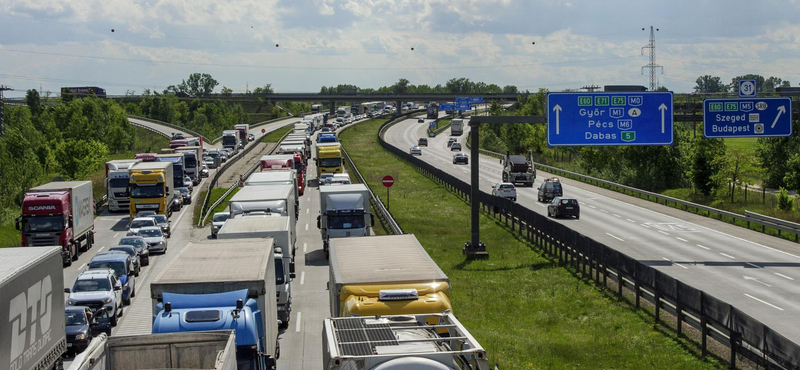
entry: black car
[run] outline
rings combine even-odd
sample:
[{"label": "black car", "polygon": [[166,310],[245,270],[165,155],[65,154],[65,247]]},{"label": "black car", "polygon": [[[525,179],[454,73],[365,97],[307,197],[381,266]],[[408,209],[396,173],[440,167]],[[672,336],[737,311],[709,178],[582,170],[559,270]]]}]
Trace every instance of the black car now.
[{"label": "black car", "polygon": [[141,264],[140,255],[135,246],[127,245],[118,245],[114,246],[108,247],[108,251],[111,252],[115,251],[128,254],[131,258],[133,263],[133,268],[135,275],[133,276],[139,276],[141,269]]},{"label": "black car", "polygon": [[426,138],[419,138],[418,142],[418,146],[428,146],[428,139]]},{"label": "black car", "polygon": [[130,245],[135,247],[138,253],[141,266],[149,266],[149,251],[148,246],[144,238],[140,236],[126,236],[121,238],[118,245]]},{"label": "black car", "polygon": [[453,155],[453,164],[464,163],[464,164],[468,164],[469,163],[469,159],[467,154],[463,153],[457,153]]},{"label": "black car", "polygon": [[451,151],[460,151],[462,150],[462,146],[460,143],[456,142],[454,142],[450,147]]},{"label": "black car", "polygon": [[576,220],[580,218],[580,208],[579,203],[576,199],[561,197],[555,197],[548,206],[548,216],[556,218],[561,217],[575,216]]},{"label": "black car", "polygon": [[176,189],[181,193],[182,199],[182,204],[184,205],[191,204],[192,200],[191,199],[191,191],[186,187],[180,187]]},{"label": "black car", "polygon": [[[88,346],[94,336],[104,333],[111,336],[111,321],[107,310],[101,307],[100,309],[94,310],[86,306],[65,306],[65,325],[68,351],[76,354],[85,350]],[[109,306],[108,309],[113,309]]]},{"label": "black car", "polygon": [[451,147],[453,143],[457,142],[455,138],[449,138],[447,144],[448,147]]},{"label": "black car", "polygon": [[549,202],[554,198],[563,196],[563,192],[561,184],[559,178],[551,178],[549,179],[545,179],[544,183],[539,187],[538,192],[538,202]]}]

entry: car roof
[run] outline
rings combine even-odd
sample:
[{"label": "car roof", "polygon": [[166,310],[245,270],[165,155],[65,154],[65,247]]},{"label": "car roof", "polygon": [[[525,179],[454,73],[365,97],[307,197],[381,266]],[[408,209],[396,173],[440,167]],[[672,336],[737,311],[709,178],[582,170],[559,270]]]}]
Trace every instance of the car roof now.
[{"label": "car roof", "polygon": [[65,311],[84,312],[86,312],[87,308],[88,309],[90,308],[86,306],[82,306],[78,305],[79,306],[67,306],[65,307]]},{"label": "car roof", "polygon": [[[106,250],[121,249],[131,249],[131,248],[135,249],[135,247],[130,245],[113,245],[115,246],[111,246]],[[104,252],[99,252],[102,253]]]},{"label": "car roof", "polygon": [[107,268],[101,268],[99,269],[92,269],[83,271],[78,277],[77,279],[80,280],[84,279],[88,280],[89,279],[106,278],[110,275],[114,276],[116,275],[113,269]]},{"label": "car roof", "polygon": [[495,185],[509,185],[513,186],[513,184],[508,182],[499,182]]},{"label": "car roof", "polygon": [[93,262],[109,261],[118,262],[122,260],[126,261],[130,257],[126,254],[118,253],[100,253],[94,256],[89,263],[90,264]]},{"label": "car roof", "polygon": [[138,221],[147,220],[151,220],[155,221],[156,220],[152,217],[150,216],[146,216],[144,217],[137,217],[132,220],[132,222],[135,221],[140,220]]},{"label": "car roof", "polygon": [[216,214],[215,212],[213,216],[226,214],[229,215],[230,215],[230,212],[217,212]]}]

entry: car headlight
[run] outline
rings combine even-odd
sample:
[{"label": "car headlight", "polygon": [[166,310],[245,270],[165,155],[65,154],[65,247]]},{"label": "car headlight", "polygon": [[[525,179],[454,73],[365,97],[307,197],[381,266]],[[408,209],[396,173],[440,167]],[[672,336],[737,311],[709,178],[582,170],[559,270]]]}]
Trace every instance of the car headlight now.
[{"label": "car headlight", "polygon": [[163,241],[159,241],[158,244],[159,245],[164,245],[164,242]]},{"label": "car headlight", "polygon": [[149,254],[149,249],[146,248],[144,249],[140,252],[142,255],[146,255]]},{"label": "car headlight", "polygon": [[217,225],[212,225],[212,229],[216,229],[215,230],[219,228]]},{"label": "car headlight", "polygon": [[112,299],[113,298],[108,298],[103,302],[107,303],[111,303]]},{"label": "car headlight", "polygon": [[82,340],[86,338],[86,334],[82,333],[81,334],[77,334],[75,337],[76,340]]},{"label": "car headlight", "polygon": [[134,234],[133,232],[129,230],[126,234],[126,236],[133,236]]},{"label": "car headlight", "polygon": [[76,304],[76,301],[69,299],[71,300],[67,300],[67,304],[71,306]]}]

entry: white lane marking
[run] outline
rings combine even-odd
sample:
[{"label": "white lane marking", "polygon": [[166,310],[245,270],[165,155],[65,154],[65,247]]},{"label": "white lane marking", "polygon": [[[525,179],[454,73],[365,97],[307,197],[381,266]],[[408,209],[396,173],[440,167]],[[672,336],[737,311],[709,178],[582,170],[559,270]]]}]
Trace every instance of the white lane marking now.
[{"label": "white lane marking", "polygon": [[631,219],[625,219],[628,221],[634,223],[635,223],[637,222]]},{"label": "white lane marking", "polygon": [[747,262],[744,263],[752,267],[760,269],[764,267],[751,263]]},{"label": "white lane marking", "polygon": [[98,252],[102,251],[102,250],[106,247],[102,246],[98,249]]},{"label": "white lane marking", "polygon": [[712,249],[699,244],[696,244],[696,246],[706,250],[710,250]]},{"label": "white lane marking", "polygon": [[658,232],[664,234],[664,235],[668,235],[669,236],[670,234],[661,230],[657,230]]},{"label": "white lane marking", "polygon": [[309,223],[305,224],[305,230],[307,231],[309,228],[309,224],[307,224]]},{"label": "white lane marking", "polygon": [[310,209],[307,208],[306,211],[307,215],[309,213]]},{"label": "white lane marking", "polygon": [[596,207],[592,205],[588,205],[590,208],[595,209],[596,209]]},{"label": "white lane marking", "polygon": [[727,257],[731,259],[736,259],[735,257],[727,254],[723,253],[720,252],[719,254],[723,256]]},{"label": "white lane marking", "polygon": [[688,242],[689,241],[680,237],[676,237],[676,239],[677,239],[684,242]]},{"label": "white lane marking", "polygon": [[621,218],[621,216],[617,214],[614,214],[612,215],[618,218]]},{"label": "white lane marking", "polygon": [[640,224],[640,226],[641,226],[648,229],[651,227],[645,224]]},{"label": "white lane marking", "polygon": [[303,272],[305,271],[301,272],[300,283],[302,286],[304,283],[305,272]]},{"label": "white lane marking", "polygon": [[745,297],[746,295],[747,297],[760,302],[764,304],[779,310],[782,311],[784,311],[784,309],[772,304],[760,299],[746,293],[744,293]]},{"label": "white lane marking", "polygon": [[311,202],[309,201],[311,201],[310,196],[307,198],[307,201]]},{"label": "white lane marking", "polygon": [[796,280],[793,278],[776,272],[774,274],[783,278],[790,280]]},{"label": "white lane marking", "polygon": [[672,260],[665,257],[662,257],[662,259],[670,262],[674,264],[675,265],[688,270],[688,267],[685,266],[675,262]]},{"label": "white lane marking", "polygon": [[609,212],[603,209],[600,209],[600,211],[604,213],[608,213]]},{"label": "white lane marking", "polygon": [[85,263],[84,263],[78,268],[79,272],[81,270],[83,270],[84,266],[85,268],[87,264]]},{"label": "white lane marking", "polygon": [[620,241],[621,241],[625,242],[624,241],[623,239],[609,233],[605,233],[609,236]]},{"label": "white lane marking", "polygon": [[303,251],[304,253],[307,252],[307,243],[304,243],[303,246]]},{"label": "white lane marking", "polygon": [[116,234],[112,237],[114,238],[118,238],[116,237],[120,234],[119,233],[115,233]]},{"label": "white lane marking", "polygon": [[768,287],[773,287],[769,284],[765,283],[761,281],[756,278],[744,275],[743,278],[746,280],[753,281],[760,284],[764,285]]},{"label": "white lane marking", "polygon": [[298,332],[300,331],[301,323],[301,318],[302,312],[298,312],[297,314],[296,321],[296,332]]}]

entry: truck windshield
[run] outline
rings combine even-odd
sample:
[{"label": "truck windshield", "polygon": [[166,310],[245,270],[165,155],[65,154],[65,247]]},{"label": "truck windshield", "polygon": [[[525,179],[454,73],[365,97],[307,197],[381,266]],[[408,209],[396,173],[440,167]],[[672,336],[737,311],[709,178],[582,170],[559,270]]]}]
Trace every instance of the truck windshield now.
[{"label": "truck windshield", "polygon": [[355,215],[331,215],[329,223],[329,227],[332,229],[356,229],[364,227],[364,215],[353,216]]},{"label": "truck windshield", "polygon": [[234,146],[236,145],[238,140],[237,140],[236,136],[224,136],[222,142],[223,140],[223,146]]},{"label": "truck windshield", "polygon": [[341,158],[323,158],[319,160],[319,167],[337,167],[341,166]]},{"label": "truck windshield", "polygon": [[117,276],[121,277],[127,275],[125,269],[125,263],[120,261],[98,261],[89,263],[89,269],[104,269],[108,268],[112,269],[116,272]]},{"label": "truck windshield", "polygon": [[197,166],[197,162],[195,157],[185,157],[185,163],[187,168],[196,168]]},{"label": "truck windshield", "polygon": [[86,292],[107,291],[111,290],[110,282],[106,279],[88,279],[84,280],[77,280],[74,285],[72,291],[74,293]]},{"label": "truck windshield", "polygon": [[164,189],[162,184],[156,184],[147,186],[143,185],[133,184],[131,186],[131,190],[130,194],[131,198],[159,198],[164,197]]},{"label": "truck windshield", "polygon": [[237,370],[254,370],[258,369],[256,362],[258,358],[256,350],[252,349],[250,345],[243,346],[237,346],[236,352],[237,362]]},{"label": "truck windshield", "polygon": [[275,261],[276,283],[276,285],[281,285],[285,283],[284,268],[283,263],[281,258],[276,258]]},{"label": "truck windshield", "polygon": [[129,184],[129,178],[111,178],[109,182],[109,187],[114,188],[126,188]]},{"label": "truck windshield", "polygon": [[39,232],[60,231],[64,229],[64,217],[60,215],[55,216],[51,216],[31,217],[26,218],[26,221],[23,228],[24,232]]},{"label": "truck windshield", "polygon": [[87,323],[85,314],[82,312],[65,312],[66,326],[81,325],[86,325]]}]

